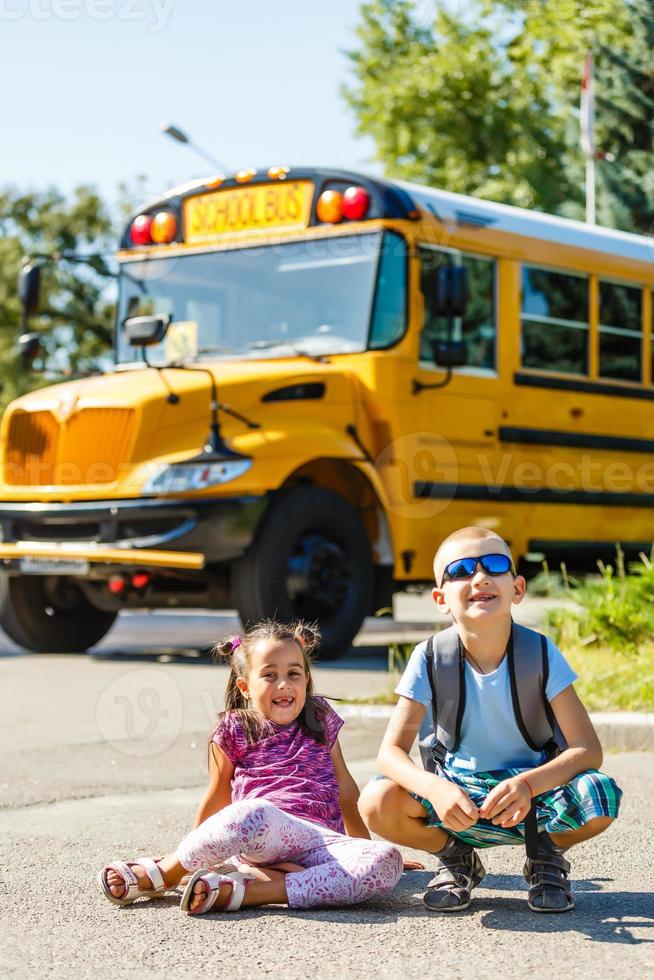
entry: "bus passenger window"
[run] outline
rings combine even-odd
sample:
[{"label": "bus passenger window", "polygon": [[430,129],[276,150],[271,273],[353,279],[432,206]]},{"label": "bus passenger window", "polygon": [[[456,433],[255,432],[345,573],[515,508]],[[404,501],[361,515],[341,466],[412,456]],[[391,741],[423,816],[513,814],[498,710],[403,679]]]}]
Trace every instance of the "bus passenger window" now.
[{"label": "bus passenger window", "polygon": [[588,374],[589,301],[588,296],[588,277],[566,274],[533,267],[522,266],[521,308],[522,363],[524,367],[578,374]]},{"label": "bus passenger window", "polygon": [[[496,370],[496,327],[495,298],[496,264],[494,260],[453,251],[420,247],[419,252],[421,267],[421,288],[424,298],[425,315],[420,338],[420,362],[426,364],[434,364],[433,344],[437,340],[466,340],[468,355],[466,366],[486,372]],[[468,305],[464,316],[453,320],[451,337],[448,332],[450,327],[447,317],[435,316],[430,309],[430,298],[436,294],[434,280],[438,269],[444,262],[465,267],[468,271]]]},{"label": "bus passenger window", "polygon": [[376,292],[368,348],[373,349],[380,349],[388,347],[397,342],[404,335],[406,324],[406,280],[407,252],[405,239],[400,235],[388,232],[384,234],[381,245]]},{"label": "bus passenger window", "polygon": [[600,281],[599,286],[600,305],[599,314],[599,341],[600,345],[599,360],[599,372],[602,377],[639,382],[641,378],[642,302],[642,290],[638,287]]}]

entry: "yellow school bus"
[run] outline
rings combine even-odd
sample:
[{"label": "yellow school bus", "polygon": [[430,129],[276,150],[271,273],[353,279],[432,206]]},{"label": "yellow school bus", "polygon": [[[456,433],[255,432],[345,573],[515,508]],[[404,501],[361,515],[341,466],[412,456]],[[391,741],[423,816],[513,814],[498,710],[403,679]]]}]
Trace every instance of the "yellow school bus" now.
[{"label": "yellow school bus", "polygon": [[274,167],[179,186],[132,218],[121,241],[115,367],[106,374],[39,389],[11,403],[2,420],[0,624],[18,644],[35,651],[84,650],[101,639],[121,609],[236,608],[245,622],[264,616],[320,620],[326,655],[346,651],[366,615],[387,604],[393,593],[429,583],[434,549],[443,536],[467,523],[492,527],[508,540],[522,565],[565,559],[569,566],[613,556],[616,541],[630,554],[651,549],[654,496],[654,393],[651,346],[653,259],[651,240],[430,188],[339,171]]}]

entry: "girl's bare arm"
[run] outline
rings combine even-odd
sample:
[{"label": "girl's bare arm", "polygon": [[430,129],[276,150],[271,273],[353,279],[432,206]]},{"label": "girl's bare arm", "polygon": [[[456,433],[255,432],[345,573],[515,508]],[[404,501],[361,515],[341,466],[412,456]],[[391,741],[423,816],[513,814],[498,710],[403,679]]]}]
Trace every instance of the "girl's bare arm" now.
[{"label": "girl's bare arm", "polygon": [[234,771],[232,763],[223,751],[213,742],[209,743],[209,785],[197,813],[194,827],[198,826],[210,816],[227,806],[231,803],[231,782]]},{"label": "girl's bare arm", "polygon": [[343,816],[346,832],[349,836],[369,839],[370,835],[367,828],[360,815],[358,809],[359,789],[348,769],[344,759],[340,745],[337,739],[331,751],[331,755],[339,791],[339,803]]}]

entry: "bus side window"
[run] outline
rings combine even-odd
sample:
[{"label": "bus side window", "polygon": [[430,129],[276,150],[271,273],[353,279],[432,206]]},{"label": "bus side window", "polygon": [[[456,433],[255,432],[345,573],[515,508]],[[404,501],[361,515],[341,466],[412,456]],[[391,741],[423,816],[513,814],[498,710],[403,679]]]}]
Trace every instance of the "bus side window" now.
[{"label": "bus side window", "polygon": [[582,275],[570,274],[523,265],[522,270],[521,307],[522,363],[525,367],[576,374],[588,374],[589,305],[588,290],[588,278]]},{"label": "bus side window", "polygon": [[642,288],[629,285],[600,281],[599,286],[600,303],[599,318],[599,340],[600,344],[599,363],[601,377],[640,382],[641,378],[642,306]]},{"label": "bus side window", "polygon": [[[425,316],[420,338],[420,362],[426,364],[434,364],[433,346],[435,340],[463,340],[467,342],[468,355],[467,366],[488,371],[496,371],[496,303],[495,299],[496,263],[493,259],[447,250],[419,247],[421,271],[421,288],[424,298]],[[430,308],[430,297],[436,295],[434,281],[438,268],[445,262],[462,266],[468,270],[468,303],[465,315],[453,319],[451,337],[447,318],[434,315]]]}]

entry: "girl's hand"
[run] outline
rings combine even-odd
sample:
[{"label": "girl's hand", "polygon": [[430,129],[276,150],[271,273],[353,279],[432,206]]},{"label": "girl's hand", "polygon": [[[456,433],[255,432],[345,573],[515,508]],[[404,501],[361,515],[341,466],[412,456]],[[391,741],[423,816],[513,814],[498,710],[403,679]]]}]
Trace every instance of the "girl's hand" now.
[{"label": "girl's hand", "polygon": [[479,812],[481,817],[491,820],[493,824],[506,828],[514,827],[524,820],[532,805],[531,794],[525,782],[518,777],[514,776],[499,783],[487,796]]},{"label": "girl's hand", "polygon": [[476,824],[480,814],[478,809],[464,790],[454,784],[437,776],[436,783],[428,798],[444,827],[455,832],[468,829]]},{"label": "girl's hand", "polygon": [[403,871],[421,870],[425,869],[423,863],[417,861],[405,860],[403,863]]}]

